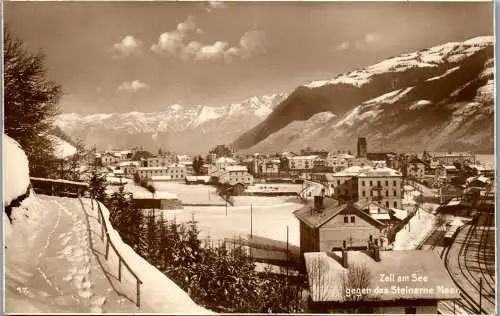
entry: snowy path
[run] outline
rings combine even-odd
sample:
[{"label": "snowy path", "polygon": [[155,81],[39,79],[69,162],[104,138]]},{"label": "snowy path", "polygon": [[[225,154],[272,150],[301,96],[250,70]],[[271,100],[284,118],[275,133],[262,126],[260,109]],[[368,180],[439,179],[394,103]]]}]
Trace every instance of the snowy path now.
[{"label": "snowy path", "polygon": [[136,305],[115,292],[112,288],[105,271],[90,248],[88,222],[78,199],[42,196],[35,198],[37,216],[32,216],[32,231],[24,232],[27,238],[11,238],[6,242],[5,257],[5,264],[6,312],[66,312],[85,313],[126,312],[137,311]]}]

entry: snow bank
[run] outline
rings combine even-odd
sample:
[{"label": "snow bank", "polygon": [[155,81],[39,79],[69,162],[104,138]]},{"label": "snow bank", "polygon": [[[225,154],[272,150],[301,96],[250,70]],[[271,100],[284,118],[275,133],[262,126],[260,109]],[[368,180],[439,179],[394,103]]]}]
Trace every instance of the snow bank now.
[{"label": "snow bank", "polygon": [[53,135],[49,135],[49,139],[53,142],[54,148],[54,153],[56,157],[62,159],[75,155],[77,151],[75,147],[69,143],[62,139],[58,137]]},{"label": "snow bank", "polygon": [[3,139],[4,179],[4,206],[8,205],[16,198],[26,193],[28,187],[30,182],[29,175],[29,168],[28,159],[25,153],[17,142],[8,136],[4,134]]},{"label": "snow bank", "polygon": [[141,286],[141,301],[150,306],[158,313],[174,313],[197,314],[213,314],[212,312],[201,307],[195,304],[189,296],[179,287],[165,275],[141,257],[131,248],[123,242],[117,231],[113,229],[109,220],[109,210],[102,204],[100,204],[106,224],[109,229],[109,235],[112,242],[116,247],[118,251],[133,271],[136,273],[143,283]]}]

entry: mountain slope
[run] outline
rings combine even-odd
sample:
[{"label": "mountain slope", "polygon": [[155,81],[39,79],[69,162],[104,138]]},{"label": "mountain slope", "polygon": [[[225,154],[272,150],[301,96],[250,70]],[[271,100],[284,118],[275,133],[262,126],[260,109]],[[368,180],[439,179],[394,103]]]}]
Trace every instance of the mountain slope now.
[{"label": "mountain slope", "polygon": [[198,153],[205,152],[215,145],[229,143],[242,133],[258,124],[270,114],[275,106],[281,102],[287,95],[282,93],[256,97],[252,97],[242,102],[219,107],[170,105],[165,111],[149,113],[138,112],[102,114],[95,114],[83,116],[74,113],[58,115],[54,124],[70,136],[81,140],[88,145],[103,149],[114,147],[127,147],[142,146],[146,149],[155,150],[159,147],[174,151],[189,153]]},{"label": "mountain slope", "polygon": [[[491,150],[493,146],[493,37],[479,37],[460,43],[450,43],[391,58],[372,66],[345,74],[331,80],[311,82],[297,89],[264,121],[238,138],[234,143],[235,147],[247,151],[297,150],[306,146],[331,147],[352,147],[357,136],[366,136],[373,150],[418,150],[422,149],[443,150],[453,149],[474,150]],[[310,117],[321,112],[329,112],[335,115],[325,122],[313,123]],[[300,125],[308,126],[306,130],[297,130]]]}]

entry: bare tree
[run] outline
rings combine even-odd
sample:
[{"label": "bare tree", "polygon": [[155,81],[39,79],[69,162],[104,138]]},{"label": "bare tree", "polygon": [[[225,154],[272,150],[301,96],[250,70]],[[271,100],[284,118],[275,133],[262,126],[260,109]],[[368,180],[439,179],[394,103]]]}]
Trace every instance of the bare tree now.
[{"label": "bare tree", "polygon": [[344,301],[363,301],[369,293],[370,289],[371,279],[371,274],[368,268],[363,264],[352,264],[342,273],[340,282],[341,292],[344,297]]},{"label": "bare tree", "polygon": [[329,299],[329,297],[333,292],[335,283],[330,272],[330,268],[328,264],[324,258],[318,255],[314,255],[308,263],[308,270],[309,282],[311,290],[311,297],[313,301],[323,301]]}]

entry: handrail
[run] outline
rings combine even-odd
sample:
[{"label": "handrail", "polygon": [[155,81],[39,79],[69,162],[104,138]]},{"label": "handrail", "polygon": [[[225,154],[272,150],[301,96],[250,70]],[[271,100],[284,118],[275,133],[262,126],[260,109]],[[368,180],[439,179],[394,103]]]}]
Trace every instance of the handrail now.
[{"label": "handrail", "polygon": [[118,274],[118,279],[121,283],[121,270],[122,262],[132,275],[133,275],[136,280],[136,291],[137,295],[136,300],[136,305],[140,308],[140,284],[144,284],[137,275],[127,263],[118,251],[116,247],[111,240],[109,234],[109,230],[103,215],[101,207],[100,202],[95,199],[91,194],[91,204],[93,209],[93,201],[95,201],[97,205],[98,215],[98,221],[101,225],[102,229],[101,236],[101,240],[104,240],[104,235],[106,235],[106,246],[105,257],[107,261],[109,253],[109,246],[110,244],[118,257],[119,261]]},{"label": "handrail", "polygon": [[[118,251],[116,247],[112,242],[109,235],[109,230],[103,215],[101,207],[100,202],[95,199],[92,193],[90,193],[91,205],[93,211],[94,207],[94,199],[97,203],[98,217],[98,223],[102,226],[101,238],[104,242],[104,235],[106,235],[106,248],[105,257],[107,261],[109,253],[109,244],[113,248],[119,260],[118,275],[118,279],[121,283],[121,270],[122,262],[136,280],[136,291],[137,295],[136,300],[136,305],[140,308],[140,284],[144,284],[137,275],[126,262]],[[87,189],[89,188],[89,184],[82,182],[69,181],[60,179],[56,179],[36,178],[32,177],[31,180],[36,181],[45,182],[53,184],[55,183],[63,185],[71,185]],[[80,200],[81,193],[80,188],[75,194]],[[52,186],[51,195],[55,193]]]}]

